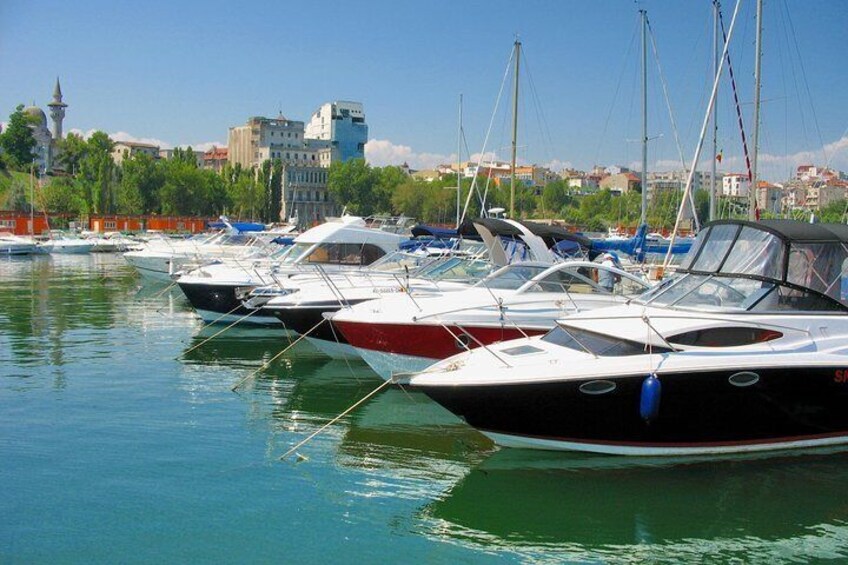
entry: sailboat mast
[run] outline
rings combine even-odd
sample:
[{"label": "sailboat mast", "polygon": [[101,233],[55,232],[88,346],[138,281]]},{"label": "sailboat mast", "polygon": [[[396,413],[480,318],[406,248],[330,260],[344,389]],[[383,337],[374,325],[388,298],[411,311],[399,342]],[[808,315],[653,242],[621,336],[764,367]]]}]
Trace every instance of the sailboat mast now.
[{"label": "sailboat mast", "polygon": [[515,195],[516,173],[517,134],[518,122],[518,106],[519,84],[520,53],[521,49],[521,43],[517,38],[514,44],[515,62],[514,88],[513,99],[513,124],[511,152],[511,173],[510,196],[510,219],[515,217],[514,205]]},{"label": "sailboat mast", "polygon": [[753,220],[757,219],[756,208],[756,200],[758,176],[758,150],[759,126],[761,78],[762,40],[762,9],[763,5],[762,0],[757,0],[757,8],[756,13],[757,25],[755,55],[755,91],[753,121],[754,119],[752,141],[753,145],[752,152],[752,156],[751,183],[749,189],[749,209],[748,216],[749,220]]},{"label": "sailboat mast", "polygon": [[462,106],[463,96],[461,92],[459,98],[459,117],[458,128],[457,151],[457,185],[456,208],[456,228],[459,232],[460,224],[461,190],[461,156],[462,134],[462,128],[463,108]]},{"label": "sailboat mast", "polygon": [[[712,115],[712,124],[713,136],[712,140],[713,150],[711,172],[709,202],[709,221],[715,220],[716,214],[716,186],[717,164],[717,100],[714,104]],[[719,20],[720,2],[714,0],[713,5],[714,25],[713,48],[713,76],[717,75],[719,50]]]},{"label": "sailboat mast", "polygon": [[34,172],[35,162],[34,159],[31,165],[30,176],[30,222],[29,229],[31,238],[34,234]]},{"label": "sailboat mast", "polygon": [[647,224],[647,218],[648,194],[647,175],[647,160],[648,162],[647,149],[648,138],[647,129],[647,12],[644,10],[640,10],[641,20],[642,50],[642,160],[641,183],[641,224]]}]

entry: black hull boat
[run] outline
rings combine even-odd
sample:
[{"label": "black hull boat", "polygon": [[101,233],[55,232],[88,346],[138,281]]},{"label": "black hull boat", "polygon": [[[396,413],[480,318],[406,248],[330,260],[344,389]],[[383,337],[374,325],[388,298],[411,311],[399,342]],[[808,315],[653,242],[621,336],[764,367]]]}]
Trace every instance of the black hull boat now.
[{"label": "black hull boat", "polygon": [[841,366],[789,369],[773,368],[744,371],[723,371],[668,373],[661,375],[662,388],[659,412],[654,420],[646,419],[640,409],[645,374],[593,379],[500,386],[428,386],[420,388],[431,398],[503,446],[575,450],[614,454],[643,455],[683,455],[689,453],[736,452],[795,447],[808,447],[844,443],[848,437],[848,381],[844,385],[837,376],[845,370]]},{"label": "black hull boat", "polygon": [[502,446],[584,451],[632,455],[694,455],[816,447],[848,443],[848,225],[802,224],[786,220],[751,222],[726,220],[712,223],[703,230],[676,275],[626,305],[574,315],[558,321],[557,327],[541,338],[525,338],[451,357],[399,382],[422,391]]},{"label": "black hull boat", "polygon": [[242,302],[255,287],[222,283],[216,283],[200,284],[196,282],[182,283],[178,281],[179,286],[197,313],[206,323],[213,322],[229,323],[239,320],[256,324],[271,325],[279,325],[279,321],[274,316],[261,311],[255,311],[245,307]]},{"label": "black hull boat", "polygon": [[[326,302],[312,302],[303,305],[281,306],[268,305],[262,309],[263,315],[269,314],[273,316],[287,329],[302,335],[307,335],[311,338],[342,344],[348,343],[344,337],[333,325],[331,320],[325,318],[324,314],[336,312],[342,307],[338,301]],[[359,300],[347,302],[350,306],[365,300]]]}]

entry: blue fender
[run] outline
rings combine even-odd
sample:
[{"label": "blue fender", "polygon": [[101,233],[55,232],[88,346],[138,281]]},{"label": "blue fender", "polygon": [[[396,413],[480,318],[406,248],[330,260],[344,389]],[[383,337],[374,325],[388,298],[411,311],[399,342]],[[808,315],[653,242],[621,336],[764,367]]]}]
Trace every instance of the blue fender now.
[{"label": "blue fender", "polygon": [[643,420],[649,423],[657,418],[659,412],[661,396],[661,383],[655,374],[651,373],[642,383],[640,401],[640,414]]}]

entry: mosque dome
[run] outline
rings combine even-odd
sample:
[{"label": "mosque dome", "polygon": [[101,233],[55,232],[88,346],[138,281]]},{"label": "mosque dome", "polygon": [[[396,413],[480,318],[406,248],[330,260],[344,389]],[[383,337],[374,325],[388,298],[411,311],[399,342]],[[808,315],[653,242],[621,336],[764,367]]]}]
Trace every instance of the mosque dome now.
[{"label": "mosque dome", "polygon": [[23,110],[24,114],[28,117],[34,120],[37,120],[37,125],[45,127],[47,126],[47,119],[46,115],[43,110],[35,106],[29,106]]}]

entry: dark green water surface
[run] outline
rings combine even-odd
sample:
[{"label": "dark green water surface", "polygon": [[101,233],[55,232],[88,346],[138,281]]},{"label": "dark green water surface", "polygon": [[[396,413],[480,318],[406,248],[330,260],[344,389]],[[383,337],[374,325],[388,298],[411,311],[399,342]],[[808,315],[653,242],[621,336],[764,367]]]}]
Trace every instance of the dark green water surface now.
[{"label": "dark green water surface", "polygon": [[234,328],[194,351],[186,351],[221,328],[202,328],[178,289],[141,282],[118,254],[0,259],[0,563],[271,562],[297,563],[652,562],[848,562],[848,454],[843,452],[700,461],[631,460],[604,456],[501,450],[421,395],[395,389],[383,391],[300,450],[300,463],[278,460],[288,449],[382,383],[364,364],[328,360],[304,343],[273,363],[236,394],[229,388],[276,355],[288,342],[274,330]]}]

